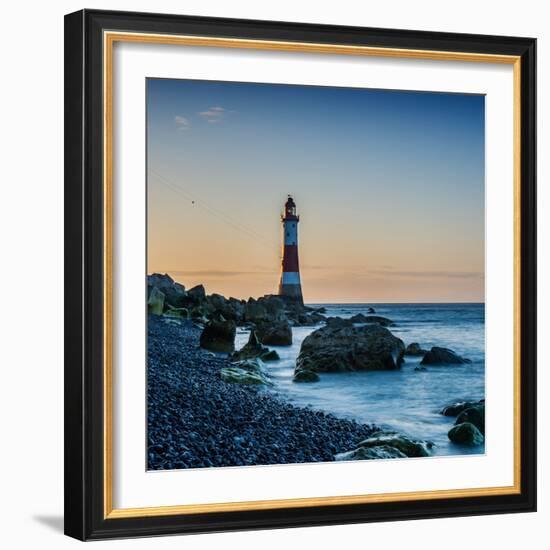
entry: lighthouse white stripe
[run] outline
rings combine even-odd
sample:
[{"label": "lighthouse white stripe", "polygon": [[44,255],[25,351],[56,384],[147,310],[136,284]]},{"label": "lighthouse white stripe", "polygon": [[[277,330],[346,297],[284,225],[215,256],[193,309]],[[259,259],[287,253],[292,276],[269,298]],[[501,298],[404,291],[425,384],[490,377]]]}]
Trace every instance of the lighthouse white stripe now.
[{"label": "lighthouse white stripe", "polygon": [[289,284],[294,284],[299,285],[300,283],[300,276],[299,272],[283,272],[282,275],[282,284],[286,285]]}]

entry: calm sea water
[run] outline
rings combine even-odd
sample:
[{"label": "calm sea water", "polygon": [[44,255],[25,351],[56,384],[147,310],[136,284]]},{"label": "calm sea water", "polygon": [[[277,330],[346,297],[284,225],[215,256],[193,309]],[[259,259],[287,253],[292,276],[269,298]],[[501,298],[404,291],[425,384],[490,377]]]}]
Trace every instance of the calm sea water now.
[{"label": "calm sea water", "polygon": [[[377,314],[391,319],[397,324],[389,330],[408,344],[416,341],[424,348],[435,346],[447,347],[472,360],[470,365],[429,366],[425,372],[414,371],[421,359],[407,356],[402,368],[395,371],[336,373],[321,374],[321,382],[298,384],[292,382],[295,361],[304,338],[318,327],[293,327],[293,346],[275,348],[281,357],[281,361],[269,364],[268,369],[274,383],[273,391],[296,405],[310,407],[364,423],[371,423],[416,437],[433,441],[436,445],[435,454],[442,455],[484,453],[484,445],[472,448],[455,445],[448,440],[447,433],[455,420],[437,413],[444,405],[460,400],[478,400],[485,397],[484,320],[484,304],[373,304]],[[327,311],[326,315],[347,318],[359,313],[367,314],[368,305],[323,304]],[[236,343],[237,349],[246,343],[249,333],[240,330]]]}]

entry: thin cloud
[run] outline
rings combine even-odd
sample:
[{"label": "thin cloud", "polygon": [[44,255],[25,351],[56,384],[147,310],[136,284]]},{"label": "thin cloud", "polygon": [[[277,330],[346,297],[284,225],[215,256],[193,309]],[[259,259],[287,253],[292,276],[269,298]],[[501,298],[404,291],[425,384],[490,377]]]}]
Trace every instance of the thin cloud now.
[{"label": "thin cloud", "polygon": [[227,111],[223,107],[219,106],[213,106],[208,109],[204,111],[198,112],[198,115],[206,119],[210,123],[217,123],[221,121],[224,117]]},{"label": "thin cloud", "polygon": [[174,116],[174,121],[178,129],[185,130],[189,128],[190,128],[191,124],[189,120],[185,117],[178,115]]}]

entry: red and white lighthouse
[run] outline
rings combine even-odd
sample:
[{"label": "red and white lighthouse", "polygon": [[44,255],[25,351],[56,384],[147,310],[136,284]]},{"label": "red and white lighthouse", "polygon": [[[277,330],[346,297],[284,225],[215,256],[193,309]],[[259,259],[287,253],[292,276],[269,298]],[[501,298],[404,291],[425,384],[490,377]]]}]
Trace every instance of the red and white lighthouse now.
[{"label": "red and white lighthouse", "polygon": [[298,255],[298,229],[299,217],[296,213],[296,205],[290,194],[285,204],[284,212],[281,218],[283,226],[283,249],[282,268],[278,294],[283,297],[303,303],[303,299],[300,279]]}]

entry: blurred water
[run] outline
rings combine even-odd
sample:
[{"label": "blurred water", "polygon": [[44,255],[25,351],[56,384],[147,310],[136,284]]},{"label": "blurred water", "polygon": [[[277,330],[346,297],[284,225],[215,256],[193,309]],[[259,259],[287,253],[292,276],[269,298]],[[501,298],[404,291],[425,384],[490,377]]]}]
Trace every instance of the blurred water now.
[{"label": "blurred water", "polygon": [[[371,372],[322,373],[320,383],[292,383],[295,361],[304,338],[318,327],[293,327],[293,346],[275,348],[281,357],[281,361],[268,364],[269,373],[275,385],[273,390],[295,405],[312,407],[345,418],[351,418],[363,423],[372,423],[436,443],[435,454],[442,455],[484,453],[484,445],[471,448],[455,445],[448,440],[447,433],[455,419],[439,415],[438,411],[446,404],[460,400],[479,400],[485,396],[484,330],[484,304],[373,304],[377,314],[392,319],[397,324],[389,330],[408,344],[415,341],[428,350],[433,345],[450,348],[473,361],[470,365],[429,366],[425,372],[414,371],[421,358],[406,356],[406,361],[400,370]],[[367,314],[368,305],[322,304],[327,310],[326,315],[347,318],[359,313]],[[236,342],[238,349],[249,339],[247,331],[239,331]]]}]

